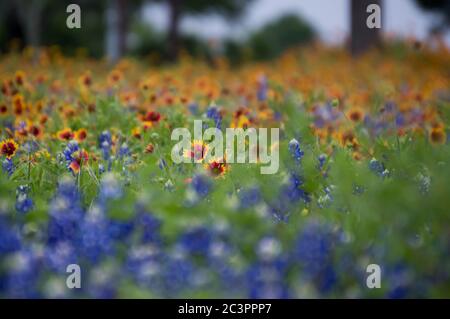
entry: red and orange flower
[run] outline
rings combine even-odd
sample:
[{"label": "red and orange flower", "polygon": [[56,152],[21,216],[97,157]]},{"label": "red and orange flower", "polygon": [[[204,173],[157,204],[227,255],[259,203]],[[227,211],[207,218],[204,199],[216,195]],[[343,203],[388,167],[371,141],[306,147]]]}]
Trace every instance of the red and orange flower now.
[{"label": "red and orange flower", "polygon": [[8,139],[1,142],[0,143],[0,154],[4,156],[6,156],[6,158],[11,159],[16,153],[19,147],[17,143],[12,139]]},{"label": "red and orange flower", "polygon": [[82,128],[74,132],[74,138],[79,142],[80,142],[84,141],[87,137],[87,130],[83,128]]},{"label": "red and orange flower", "polygon": [[443,127],[435,127],[433,128],[432,128],[429,134],[429,138],[431,143],[434,144],[445,144],[447,140],[447,136],[445,131]]},{"label": "red and orange flower", "polygon": [[214,158],[209,161],[209,163],[205,164],[205,167],[209,174],[215,177],[219,177],[224,175],[229,169],[229,165],[226,162],[225,158]]},{"label": "red and orange flower", "polygon": [[184,155],[184,157],[191,159],[193,159],[194,163],[201,163],[206,157],[208,153],[208,145],[202,141],[198,140],[194,140],[191,144],[191,146],[190,150],[185,150]]},{"label": "red and orange flower", "polygon": [[69,167],[75,174],[79,173],[80,169],[81,169],[81,165],[87,164],[88,160],[89,160],[89,156],[88,152],[84,150],[82,150],[75,152],[73,155],[73,159],[71,163],[70,162]]},{"label": "red and orange flower", "polygon": [[74,134],[70,128],[65,128],[59,131],[58,131],[56,135],[59,140],[64,141],[69,141],[73,139],[74,138]]}]

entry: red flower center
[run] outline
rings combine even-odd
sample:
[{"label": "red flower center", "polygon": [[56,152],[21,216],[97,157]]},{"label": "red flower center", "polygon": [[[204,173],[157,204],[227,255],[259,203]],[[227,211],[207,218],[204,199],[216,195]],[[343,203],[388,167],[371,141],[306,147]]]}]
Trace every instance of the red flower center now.
[{"label": "red flower center", "polygon": [[15,145],[11,142],[7,142],[2,145],[1,153],[7,156],[7,157],[11,157],[15,153],[16,149]]}]

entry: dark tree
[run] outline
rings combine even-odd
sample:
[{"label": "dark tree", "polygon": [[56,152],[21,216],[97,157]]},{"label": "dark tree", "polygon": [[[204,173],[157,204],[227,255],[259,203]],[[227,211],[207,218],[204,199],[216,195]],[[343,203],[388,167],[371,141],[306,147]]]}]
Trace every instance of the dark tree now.
[{"label": "dark tree", "polygon": [[22,0],[16,0],[12,2],[14,3],[19,23],[24,31],[25,39],[26,44],[34,47],[38,47],[41,43],[42,20],[43,20],[44,11],[47,5],[47,0],[41,0],[43,1],[35,0],[26,1]]},{"label": "dark tree", "polygon": [[140,10],[143,0],[136,0],[132,1],[126,0],[110,0],[106,2],[106,48],[105,52],[107,57],[111,62],[115,62],[127,53],[127,36],[128,34],[130,21],[134,14]]},{"label": "dark tree", "polygon": [[367,26],[367,18],[371,15],[367,11],[368,6],[372,4],[379,5],[382,9],[382,0],[351,0],[351,40],[350,47],[352,55],[357,55],[361,54],[365,52],[371,48],[380,44],[381,38],[380,29],[376,28],[372,28],[372,29]]},{"label": "dark tree", "polygon": [[213,12],[222,14],[228,18],[236,18],[252,0],[152,0],[158,2],[165,2],[169,7],[170,14],[169,19],[168,32],[167,36],[168,42],[168,48],[169,58],[174,61],[177,57],[179,52],[179,45],[180,39],[179,26],[182,16],[187,13],[194,14],[200,14]]},{"label": "dark tree", "polygon": [[426,10],[432,11],[441,14],[442,20],[436,22],[433,27],[432,32],[444,32],[450,25],[450,0],[416,0],[420,7]]},{"label": "dark tree", "polygon": [[291,14],[287,14],[272,22],[270,22],[253,34],[251,36],[248,43],[252,50],[253,59],[261,60],[275,58],[288,49],[297,46],[309,43],[315,38],[315,31],[307,22],[297,15]]}]

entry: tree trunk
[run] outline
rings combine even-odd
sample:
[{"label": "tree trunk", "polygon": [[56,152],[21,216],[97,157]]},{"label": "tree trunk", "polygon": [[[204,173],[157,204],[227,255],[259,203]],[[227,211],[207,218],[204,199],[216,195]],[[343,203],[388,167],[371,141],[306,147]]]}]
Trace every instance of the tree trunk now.
[{"label": "tree trunk", "polygon": [[[380,44],[381,40],[380,29],[378,28],[372,28],[372,29],[367,26],[367,20],[371,13],[367,13],[367,7],[372,4],[379,5],[382,9],[382,0],[351,0],[351,42],[350,47],[352,55],[356,56],[361,54],[365,52],[371,48]],[[381,16],[384,14],[381,12]]]},{"label": "tree trunk", "polygon": [[31,46],[36,48],[40,46],[41,27],[43,10],[45,6],[45,0],[33,0],[28,2],[20,1],[16,1],[16,6],[17,14],[25,36],[25,42],[27,46]]},{"label": "tree trunk", "polygon": [[106,10],[106,55],[109,61],[113,63],[117,62],[126,52],[127,19],[127,0],[113,0],[109,1]]},{"label": "tree trunk", "polygon": [[181,12],[181,0],[169,0],[170,19],[169,20],[168,34],[169,58],[171,61],[175,61],[177,59],[179,51],[179,27]]},{"label": "tree trunk", "polygon": [[119,17],[118,24],[118,46],[119,56],[122,57],[126,52],[127,48],[127,44],[126,40],[128,28],[128,13],[127,0],[118,0],[118,11]]}]

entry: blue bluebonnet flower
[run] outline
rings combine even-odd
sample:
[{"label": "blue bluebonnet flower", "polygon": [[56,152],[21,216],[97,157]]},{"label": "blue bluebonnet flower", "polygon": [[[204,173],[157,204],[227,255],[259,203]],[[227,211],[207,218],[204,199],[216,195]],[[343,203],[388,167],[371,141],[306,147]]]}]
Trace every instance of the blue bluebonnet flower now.
[{"label": "blue bluebonnet flower", "polygon": [[265,101],[267,98],[268,87],[268,83],[267,79],[264,75],[259,78],[258,82],[257,97],[259,102]]},{"label": "blue bluebonnet flower", "polygon": [[36,141],[32,140],[31,141],[27,141],[23,144],[22,148],[24,149],[27,154],[31,154],[35,152],[39,149],[39,145]]},{"label": "blue bluebonnet flower", "polygon": [[196,227],[191,229],[190,229],[180,235],[179,240],[180,246],[185,250],[191,254],[197,254],[205,256],[208,254],[213,237],[211,231],[205,227]]},{"label": "blue bluebonnet flower", "polygon": [[[389,278],[387,282],[389,282],[389,289],[386,294],[387,297],[391,299],[402,299],[410,297],[414,297],[415,291],[413,288],[416,284],[410,270],[404,263],[398,263],[392,266],[384,267],[383,271],[386,278]],[[419,291],[419,289],[416,290]]]},{"label": "blue bluebonnet flower", "polygon": [[17,188],[16,193],[16,203],[15,207],[17,212],[24,214],[27,213],[33,209],[34,205],[34,204],[31,198],[29,198],[29,189],[27,185],[22,185]]},{"label": "blue bluebonnet flower", "polygon": [[402,127],[406,124],[406,120],[404,114],[402,112],[398,112],[395,117],[395,123],[397,127]]},{"label": "blue bluebonnet flower", "polygon": [[67,241],[60,241],[54,245],[50,245],[45,247],[44,258],[44,262],[48,268],[56,272],[61,273],[65,273],[67,265],[77,263],[77,256],[76,249],[73,244]]},{"label": "blue bluebonnet flower", "polygon": [[207,260],[209,265],[216,270],[216,271],[223,280],[227,279],[230,280],[238,274],[232,268],[230,264],[230,258],[236,254],[236,250],[230,245],[229,239],[221,238],[221,234],[214,231],[209,245],[208,246]]},{"label": "blue bluebonnet flower", "polygon": [[249,288],[249,293],[248,297],[254,299],[286,299],[290,297],[290,293],[283,264],[274,262],[272,263],[257,263],[251,266],[248,271],[247,277]]},{"label": "blue bluebonnet flower", "polygon": [[105,255],[113,252],[112,240],[108,232],[108,221],[105,216],[104,212],[100,206],[95,205],[86,213],[85,217],[80,224],[80,230],[82,230],[80,236],[80,249],[84,257],[88,258],[91,262],[96,263]]},{"label": "blue bluebonnet flower", "polygon": [[261,193],[259,189],[260,188],[255,187],[247,189],[244,189],[239,192],[240,207],[243,209],[249,208],[258,204],[261,200]]},{"label": "blue bluebonnet flower", "polygon": [[120,146],[119,151],[119,157],[123,157],[128,156],[131,154],[129,147],[127,143],[124,143]]},{"label": "blue bluebonnet flower", "polygon": [[88,157],[87,153],[84,151],[80,150],[79,146],[77,141],[73,140],[68,143],[63,152],[63,153],[68,170],[74,174],[77,174],[80,168],[81,163],[86,161]]},{"label": "blue bluebonnet flower", "polygon": [[214,120],[215,124],[215,127],[221,129],[222,117],[220,113],[216,107],[212,106],[210,106],[207,110],[206,114],[207,118]]},{"label": "blue bluebonnet flower", "polygon": [[385,104],[384,109],[385,112],[390,113],[396,110],[397,110],[397,106],[395,102],[391,101],[387,101]]},{"label": "blue bluebonnet flower", "polygon": [[137,212],[136,217],[136,223],[138,228],[142,230],[142,234],[141,241],[143,243],[161,243],[161,235],[160,233],[161,221],[152,214],[139,205],[138,205],[136,209]]},{"label": "blue bluebonnet flower", "polygon": [[306,275],[312,278],[320,275],[326,271],[328,265],[332,262],[333,250],[333,237],[329,230],[325,227],[316,223],[308,223],[299,235],[296,242],[294,254],[294,258],[300,263]]},{"label": "blue bluebonnet flower", "polygon": [[5,158],[2,163],[2,168],[4,172],[5,172],[10,176],[14,173],[15,169],[14,164],[12,160],[13,159]]},{"label": "blue bluebonnet flower", "polygon": [[269,211],[272,216],[279,222],[284,222],[284,223],[288,222],[289,217],[291,212],[291,206],[286,202],[282,200],[275,200],[269,204]]},{"label": "blue bluebonnet flower", "polygon": [[327,158],[328,157],[324,154],[321,154],[318,158],[319,163],[318,168],[320,170],[322,170],[326,162]]},{"label": "blue bluebonnet flower", "polygon": [[231,235],[230,230],[226,227],[221,227],[212,230],[212,237],[206,258],[208,267],[214,274],[210,274],[209,277],[218,277],[220,285],[225,289],[221,292],[224,297],[235,296],[245,290],[245,283],[242,279],[243,273],[243,269],[236,268],[231,261],[234,257],[239,256],[238,251],[230,242],[229,235]]},{"label": "blue bluebonnet flower", "polygon": [[301,160],[304,155],[304,153],[301,149],[300,147],[300,143],[294,137],[289,143],[289,151],[297,163],[300,163]]},{"label": "blue bluebonnet flower", "polygon": [[161,158],[159,161],[158,165],[161,170],[163,170],[166,166],[167,168],[167,164],[165,160]]},{"label": "blue bluebonnet flower", "polygon": [[110,299],[117,298],[118,290],[119,285],[117,282],[121,274],[119,275],[116,268],[112,265],[105,265],[101,264],[95,266],[90,269],[89,274],[89,297],[97,299]]},{"label": "blue bluebonnet flower", "polygon": [[211,119],[215,117],[216,115],[217,117],[218,112],[217,108],[213,106],[210,106],[207,110],[206,114],[207,118],[211,118]]},{"label": "blue bluebonnet flower", "polygon": [[102,151],[103,156],[104,160],[109,160],[111,155],[112,139],[111,133],[108,131],[104,131],[100,134],[99,139],[99,145]]},{"label": "blue bluebonnet flower", "polygon": [[183,290],[188,290],[191,288],[193,279],[195,276],[195,270],[194,266],[189,259],[188,260],[182,251],[175,251],[169,255],[164,259],[163,268],[163,284],[164,292],[167,297],[173,297],[180,296]]},{"label": "blue bluebonnet flower", "polygon": [[188,106],[188,108],[191,113],[191,114],[196,115],[198,115],[198,104],[196,103],[190,103]]},{"label": "blue bluebonnet flower", "polygon": [[294,173],[289,174],[289,179],[287,183],[281,186],[278,197],[269,204],[269,208],[270,212],[278,221],[287,222],[288,219],[293,209],[295,209],[295,204],[302,200],[304,204],[308,204],[311,200],[309,193],[302,189],[303,181],[302,177]]},{"label": "blue bluebonnet flower", "polygon": [[191,185],[196,194],[201,198],[203,198],[207,196],[211,189],[212,188],[212,184],[208,177],[200,174],[196,175],[192,178]]},{"label": "blue bluebonnet flower", "polygon": [[246,275],[248,283],[249,294],[248,298],[288,298],[290,295],[287,278],[288,264],[286,259],[282,254],[281,245],[279,241],[273,237],[263,237],[258,243],[256,249],[258,260],[250,266]]},{"label": "blue bluebonnet flower", "polygon": [[222,239],[216,238],[214,238],[210,244],[209,247],[208,256],[207,256],[209,261],[214,265],[223,264],[223,263],[227,257],[229,257],[231,250],[231,248],[228,242],[228,241]]},{"label": "blue bluebonnet flower", "polygon": [[261,260],[268,261],[272,261],[277,259],[281,255],[282,251],[281,243],[275,238],[270,236],[266,236],[261,239],[258,243],[256,251],[259,259]]},{"label": "blue bluebonnet flower", "polygon": [[274,120],[277,121],[281,121],[282,119],[282,115],[279,111],[275,111],[274,114]]},{"label": "blue bluebonnet flower", "polygon": [[110,219],[108,222],[108,234],[113,240],[118,241],[124,242],[125,241],[130,237],[132,233],[135,228],[135,224],[133,220],[124,220]]},{"label": "blue bluebonnet flower", "polygon": [[164,255],[159,245],[148,243],[142,245],[132,246],[128,251],[127,258],[125,264],[125,268],[138,283],[143,286],[147,286],[152,288],[152,290],[159,292],[163,290],[163,286],[162,278],[164,270],[163,263]]},{"label": "blue bluebonnet flower", "polygon": [[370,160],[369,164],[369,168],[373,171],[378,174],[382,174],[382,173],[384,170],[384,165],[380,162],[374,158]]},{"label": "blue bluebonnet flower", "polygon": [[7,267],[2,289],[9,298],[36,298],[40,297],[38,290],[38,280],[40,273],[39,261],[35,251],[31,249],[27,248],[8,255],[6,258],[6,265]]},{"label": "blue bluebonnet flower", "polygon": [[291,174],[289,179],[289,183],[283,187],[282,188],[282,192],[281,196],[293,203],[297,202],[297,201],[301,200],[305,203],[309,203],[311,201],[310,196],[308,193],[301,188],[304,182],[302,177],[298,175],[293,173],[294,174]]},{"label": "blue bluebonnet flower", "polygon": [[69,165],[73,160],[73,154],[78,151],[79,151],[79,146],[77,141],[73,140],[69,142],[63,152],[66,161]]},{"label": "blue bluebonnet flower", "polygon": [[327,264],[321,274],[316,280],[316,286],[319,292],[324,293],[326,293],[333,289],[338,281],[337,274],[332,264]]},{"label": "blue bluebonnet flower", "polygon": [[16,127],[17,132],[18,131],[26,131],[27,127],[27,122],[24,120],[20,120]]},{"label": "blue bluebonnet flower", "polygon": [[364,186],[359,185],[354,183],[353,186],[352,194],[358,196],[362,195],[365,191],[365,190]]},{"label": "blue bluebonnet flower", "polygon": [[73,180],[69,177],[65,177],[60,180],[56,193],[49,206],[49,213],[50,219],[48,225],[48,244],[54,244],[60,241],[67,241],[71,242],[77,240],[79,236],[79,222],[83,219],[84,212],[81,205],[78,191]]},{"label": "blue bluebonnet flower", "polygon": [[313,282],[320,293],[328,293],[335,285],[337,281],[337,275],[333,266],[334,244],[334,235],[328,227],[312,221],[311,223],[307,224],[298,237],[296,241],[294,253],[294,258],[299,262],[306,280]]},{"label": "blue bluebonnet flower", "polygon": [[374,158],[372,158],[369,163],[369,169],[375,173],[379,176],[384,178],[385,177],[389,176],[389,172],[385,167],[383,163]]},{"label": "blue bluebonnet flower", "polygon": [[327,125],[331,124],[340,118],[342,115],[340,111],[337,108],[333,107],[331,103],[326,103],[326,104],[316,107],[314,111],[314,126],[318,128],[321,128]]},{"label": "blue bluebonnet flower", "polygon": [[106,173],[102,178],[100,186],[100,191],[99,200],[102,202],[111,199],[117,199],[121,197],[123,193],[123,189],[121,183],[113,173]]},{"label": "blue bluebonnet flower", "polygon": [[5,255],[12,252],[19,250],[21,247],[21,243],[20,236],[16,229],[10,225],[5,216],[0,215],[0,255]]}]

